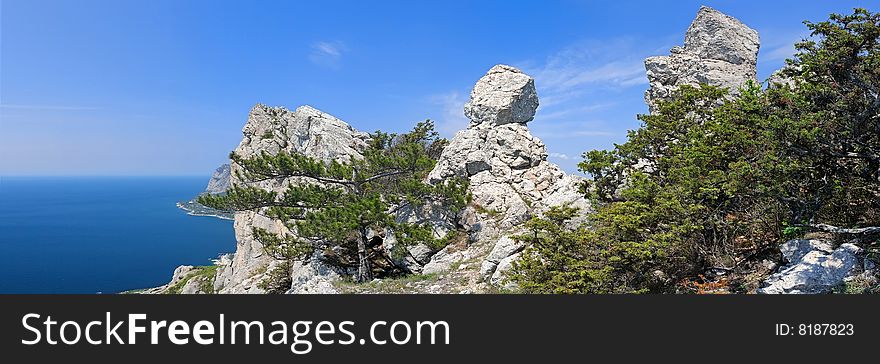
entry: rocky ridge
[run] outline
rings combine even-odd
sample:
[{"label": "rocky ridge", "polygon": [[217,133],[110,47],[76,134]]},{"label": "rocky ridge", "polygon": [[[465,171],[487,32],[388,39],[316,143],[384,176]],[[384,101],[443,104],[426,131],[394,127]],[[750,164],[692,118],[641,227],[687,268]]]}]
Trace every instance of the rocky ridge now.
[{"label": "rocky ridge", "polygon": [[[509,268],[524,246],[506,236],[520,232],[515,228],[533,215],[553,205],[567,204],[587,210],[590,205],[577,190],[580,178],[566,174],[557,166],[547,161],[546,145],[530,134],[526,124],[534,118],[538,103],[533,79],[516,68],[498,64],[477,82],[464,112],[471,120],[470,127],[456,134],[442,153],[435,168],[428,176],[429,182],[436,183],[453,176],[469,179],[473,203],[456,216],[448,216],[442,206],[432,206],[420,211],[402,211],[398,219],[429,221],[435,229],[435,235],[442,236],[453,228],[467,231],[467,238],[455,241],[439,252],[423,246],[410,247],[408,258],[398,263],[416,273],[439,278],[435,284],[422,287],[424,292],[487,292],[504,283],[503,272]],[[243,138],[235,153],[245,158],[259,153],[298,152],[326,161],[359,157],[369,138],[368,134],[356,130],[341,120],[308,106],[291,111],[283,108],[257,105],[251,111],[243,131]],[[258,227],[277,233],[290,233],[281,221],[270,219],[256,212],[235,213],[236,252],[217,271],[213,287],[218,293],[261,293],[258,283],[278,262],[266,255],[260,243],[252,237],[251,228]],[[288,293],[333,293],[348,291],[341,278],[351,272],[342,272],[327,265],[317,255],[307,263],[295,263],[292,276],[293,283]],[[256,182],[257,187],[282,192],[290,183],[304,183],[294,178]],[[234,164],[230,170],[232,184],[242,184],[236,174],[239,167]],[[393,235],[383,236],[385,249],[392,249],[395,242]],[[421,291],[414,280],[413,292]],[[382,287],[381,281],[372,285]]]}]

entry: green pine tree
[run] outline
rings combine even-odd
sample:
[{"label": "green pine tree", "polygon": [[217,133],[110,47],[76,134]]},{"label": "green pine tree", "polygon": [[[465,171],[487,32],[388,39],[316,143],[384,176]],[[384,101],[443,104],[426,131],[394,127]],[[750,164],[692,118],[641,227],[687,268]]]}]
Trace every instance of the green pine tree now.
[{"label": "green pine tree", "polygon": [[[283,152],[273,155],[264,152],[251,158],[244,158],[232,152],[230,158],[239,168],[238,179],[247,183],[233,186],[225,195],[207,195],[199,198],[200,203],[213,208],[229,211],[258,210],[273,218],[283,221],[294,234],[277,235],[260,228],[253,228],[254,237],[263,244],[267,253],[281,261],[279,272],[269,272],[275,279],[265,284],[269,291],[282,291],[288,287],[289,271],[291,261],[309,259],[316,249],[321,249],[329,263],[345,268],[357,267],[356,282],[372,281],[374,274],[374,261],[391,260],[370,240],[371,232],[387,231],[393,233],[400,247],[422,242],[439,249],[449,237],[435,238],[429,224],[398,221],[397,214],[404,209],[417,209],[433,202],[439,202],[453,214],[465,206],[468,198],[466,180],[453,179],[437,184],[425,183],[425,177],[433,168],[440,153],[447,142],[435,133],[432,121],[418,123],[411,132],[397,135],[377,131],[371,134],[368,146],[362,153],[362,157],[343,161],[324,162],[302,154]],[[297,177],[304,182],[292,184],[281,194],[255,187],[248,183]]]}]

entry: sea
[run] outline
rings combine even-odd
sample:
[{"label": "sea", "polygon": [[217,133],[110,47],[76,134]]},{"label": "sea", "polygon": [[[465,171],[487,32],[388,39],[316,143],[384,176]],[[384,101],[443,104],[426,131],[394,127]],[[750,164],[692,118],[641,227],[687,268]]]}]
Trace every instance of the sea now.
[{"label": "sea", "polygon": [[168,282],[175,268],[180,265],[208,265],[221,254],[235,251],[235,242],[232,221],[206,216],[190,216],[176,206],[177,201],[186,201],[202,192],[209,177],[0,177],[0,293],[107,294],[158,286]]}]

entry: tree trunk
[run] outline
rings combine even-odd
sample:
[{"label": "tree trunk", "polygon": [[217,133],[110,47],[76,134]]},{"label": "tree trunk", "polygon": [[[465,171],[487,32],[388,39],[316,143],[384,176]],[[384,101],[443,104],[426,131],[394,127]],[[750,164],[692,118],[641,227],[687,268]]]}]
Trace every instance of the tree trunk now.
[{"label": "tree trunk", "polygon": [[370,262],[366,244],[366,239],[367,239],[365,231],[362,231],[361,235],[358,240],[358,255],[359,259],[358,272],[356,278],[356,282],[368,282],[373,280],[371,263]]}]

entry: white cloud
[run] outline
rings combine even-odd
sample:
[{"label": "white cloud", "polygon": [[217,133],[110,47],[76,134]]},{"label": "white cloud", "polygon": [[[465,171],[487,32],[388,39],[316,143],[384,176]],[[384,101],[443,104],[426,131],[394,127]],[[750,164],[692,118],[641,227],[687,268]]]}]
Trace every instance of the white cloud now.
[{"label": "white cloud", "polygon": [[309,55],[309,60],[317,65],[334,68],[338,67],[343,54],[346,50],[344,43],[337,41],[319,41],[311,45],[311,51]]},{"label": "white cloud", "polygon": [[568,46],[549,56],[535,67],[535,62],[525,62],[523,69],[536,78],[536,85],[544,106],[554,106],[582,97],[596,89],[608,88],[619,89],[647,84],[643,62],[645,55],[637,52],[633,41],[624,38],[607,41],[584,41]]},{"label": "white cloud", "polygon": [[569,160],[570,158],[567,154],[561,153],[556,153],[552,152],[548,154],[549,156],[549,157],[558,159],[563,160]]}]

